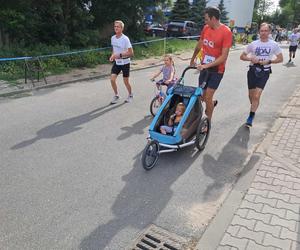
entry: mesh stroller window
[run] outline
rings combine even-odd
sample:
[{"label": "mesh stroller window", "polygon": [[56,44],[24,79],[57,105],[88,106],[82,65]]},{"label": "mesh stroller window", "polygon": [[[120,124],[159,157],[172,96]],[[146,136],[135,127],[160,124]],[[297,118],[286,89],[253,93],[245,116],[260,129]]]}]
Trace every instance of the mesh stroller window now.
[{"label": "mesh stroller window", "polygon": [[201,102],[199,97],[193,106],[193,107],[188,117],[183,126],[181,133],[182,138],[185,140],[192,138],[196,133],[198,125],[201,119],[202,115],[202,107]]}]

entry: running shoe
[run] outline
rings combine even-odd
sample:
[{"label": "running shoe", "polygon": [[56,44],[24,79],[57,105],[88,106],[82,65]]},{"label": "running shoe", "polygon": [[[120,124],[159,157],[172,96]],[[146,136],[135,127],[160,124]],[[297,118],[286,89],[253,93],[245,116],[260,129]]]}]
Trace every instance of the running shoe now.
[{"label": "running shoe", "polygon": [[217,106],[218,102],[218,100],[214,100],[213,103],[215,108]]},{"label": "running shoe", "polygon": [[252,127],[252,125],[254,117],[253,116],[249,116],[246,121],[246,126],[248,127]]},{"label": "running shoe", "polygon": [[118,95],[114,95],[116,96],[113,96],[111,103],[111,104],[115,104],[119,101],[120,97]]},{"label": "running shoe", "polygon": [[127,103],[128,103],[132,102],[133,98],[133,97],[132,93],[131,95],[129,95],[125,101]]}]

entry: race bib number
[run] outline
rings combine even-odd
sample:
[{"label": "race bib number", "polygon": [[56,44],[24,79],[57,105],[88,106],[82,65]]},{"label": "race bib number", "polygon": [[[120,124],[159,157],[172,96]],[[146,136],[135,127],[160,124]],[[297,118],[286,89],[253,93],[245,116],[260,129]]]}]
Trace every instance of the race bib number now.
[{"label": "race bib number", "polygon": [[215,61],[217,59],[215,57],[207,55],[205,55],[203,60],[203,64],[207,64]]},{"label": "race bib number", "polygon": [[123,59],[117,59],[115,60],[117,65],[123,65]]},{"label": "race bib number", "polygon": [[130,58],[125,58],[123,59],[117,59],[115,60],[117,65],[124,65],[130,63]]}]

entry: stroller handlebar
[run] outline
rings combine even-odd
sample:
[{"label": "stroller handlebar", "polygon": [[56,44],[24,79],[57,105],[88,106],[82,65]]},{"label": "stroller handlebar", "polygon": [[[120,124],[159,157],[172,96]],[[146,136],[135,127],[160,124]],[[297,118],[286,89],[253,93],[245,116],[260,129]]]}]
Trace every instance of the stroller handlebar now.
[{"label": "stroller handlebar", "polygon": [[[189,66],[185,68],[181,76],[178,80],[177,83],[180,83],[183,79],[186,72],[191,69],[199,69],[195,66]],[[209,75],[209,73],[208,69],[203,69],[200,71],[207,72],[204,78],[203,83],[198,87],[205,88]]]},{"label": "stroller handlebar", "polygon": [[187,71],[191,69],[197,69],[197,67],[195,66],[189,66],[185,68],[181,76],[181,78],[183,78],[186,72]]},{"label": "stroller handlebar", "polygon": [[191,69],[197,69],[197,67],[193,66],[189,66],[185,68],[181,76],[177,81],[177,83],[181,83],[183,79],[186,72]]}]

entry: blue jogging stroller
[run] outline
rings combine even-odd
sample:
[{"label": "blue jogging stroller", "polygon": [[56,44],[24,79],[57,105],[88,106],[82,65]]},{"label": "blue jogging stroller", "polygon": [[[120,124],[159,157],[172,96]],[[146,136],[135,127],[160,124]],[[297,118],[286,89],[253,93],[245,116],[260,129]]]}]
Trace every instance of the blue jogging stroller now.
[{"label": "blue jogging stroller", "polygon": [[[142,154],[142,162],[144,169],[149,170],[153,168],[157,162],[160,154],[177,151],[182,148],[193,145],[197,147],[200,152],[204,149],[208,139],[210,130],[210,122],[206,116],[203,116],[203,108],[201,98],[206,81],[200,87],[186,86],[184,84],[184,77],[186,72],[191,69],[198,69],[195,67],[188,67],[183,71],[182,75],[175,86],[167,96],[150,125],[149,132],[148,142]],[[175,131],[165,135],[160,132],[160,126],[167,124],[170,118],[175,111],[177,104],[181,102],[184,103],[186,108],[184,113]]]}]

